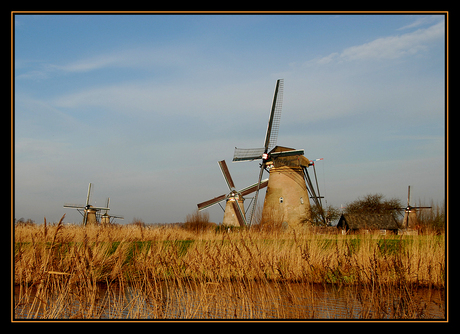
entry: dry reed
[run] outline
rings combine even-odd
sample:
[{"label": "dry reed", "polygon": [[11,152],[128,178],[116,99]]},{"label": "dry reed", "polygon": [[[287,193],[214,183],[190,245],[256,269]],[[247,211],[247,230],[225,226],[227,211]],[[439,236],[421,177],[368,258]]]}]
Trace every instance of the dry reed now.
[{"label": "dry reed", "polygon": [[[307,229],[235,230],[230,232],[207,229],[194,232],[178,228],[150,228],[142,226],[88,226],[64,225],[61,220],[58,224],[41,226],[19,226],[15,228],[14,277],[17,292],[15,302],[18,317],[71,318],[127,317],[132,318],[206,318],[210,316],[226,318],[267,317],[284,318],[315,317],[315,311],[308,308],[294,310],[280,305],[295,304],[301,294],[313,294],[313,286],[350,286],[363,303],[357,312],[350,312],[349,317],[402,318],[423,316],[424,311],[414,297],[419,287],[443,289],[445,285],[445,244],[443,235],[400,236],[366,235],[321,235],[312,233]],[[301,293],[292,291],[292,283],[301,284],[304,288]],[[369,307],[364,301],[375,300]],[[101,295],[101,283],[106,291]],[[375,291],[382,297],[376,298]],[[398,303],[393,300],[399,296]]]}]

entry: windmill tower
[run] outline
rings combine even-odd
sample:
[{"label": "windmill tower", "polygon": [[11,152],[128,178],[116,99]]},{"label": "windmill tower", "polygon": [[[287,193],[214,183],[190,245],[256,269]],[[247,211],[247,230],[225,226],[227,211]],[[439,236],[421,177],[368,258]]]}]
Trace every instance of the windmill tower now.
[{"label": "windmill tower", "polygon": [[225,161],[223,160],[218,162],[220,169],[230,191],[230,193],[219,196],[207,201],[197,204],[199,212],[200,211],[218,203],[226,199],[226,203],[222,225],[230,226],[246,226],[246,220],[244,206],[244,197],[258,189],[266,187],[268,183],[268,179],[261,182],[261,184],[255,184],[237,191]]},{"label": "windmill tower", "polygon": [[[91,188],[92,184],[89,183],[88,191],[85,205],[66,204],[62,207],[67,208],[77,209],[79,213],[84,217],[82,222],[84,226],[95,224],[97,224],[97,215],[100,215],[101,211],[105,210],[105,215],[110,209],[108,206],[108,201],[106,207],[95,207],[89,204],[90,200],[91,192]],[[112,216],[112,217],[123,218],[123,217]]]},{"label": "windmill tower", "polygon": [[417,214],[417,210],[426,209],[430,209],[433,207],[414,207],[410,205],[410,184],[408,187],[408,191],[407,206],[404,208],[399,208],[400,210],[404,210],[405,212],[403,221],[403,225],[406,230],[411,229],[415,229],[418,225]]},{"label": "windmill tower", "polygon": [[[276,146],[281,114],[284,80],[278,79],[276,85],[263,148],[247,149],[235,148],[233,161],[246,161],[261,160],[258,185],[260,186],[264,169],[270,174],[262,214],[262,222],[286,223],[293,227],[311,220],[311,210],[309,196],[314,200],[316,205],[321,205],[308,173],[307,168],[313,164],[304,155],[304,149],[298,150],[286,147]],[[255,203],[252,210],[250,221],[252,223],[254,216],[254,209],[257,204],[258,194],[260,187],[258,186],[255,195]]]},{"label": "windmill tower", "polygon": [[[304,177],[303,169],[309,166],[309,160],[292,148],[277,146],[269,152],[269,157],[265,163],[269,172],[269,182],[264,202],[262,217],[262,223],[270,222],[275,223],[281,222],[293,226],[299,223],[304,223],[310,221],[311,217],[311,210],[308,192]],[[282,152],[287,152],[283,155],[279,156],[276,155]],[[285,155],[290,153],[295,155]]]}]

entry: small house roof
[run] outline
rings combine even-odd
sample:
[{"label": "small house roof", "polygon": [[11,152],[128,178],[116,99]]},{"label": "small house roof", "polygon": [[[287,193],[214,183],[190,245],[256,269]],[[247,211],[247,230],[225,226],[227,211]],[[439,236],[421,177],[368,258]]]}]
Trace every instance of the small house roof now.
[{"label": "small house roof", "polygon": [[397,222],[391,214],[342,214],[336,228],[343,228],[348,226],[348,229],[356,230],[357,229],[381,229],[394,230],[400,228]]}]

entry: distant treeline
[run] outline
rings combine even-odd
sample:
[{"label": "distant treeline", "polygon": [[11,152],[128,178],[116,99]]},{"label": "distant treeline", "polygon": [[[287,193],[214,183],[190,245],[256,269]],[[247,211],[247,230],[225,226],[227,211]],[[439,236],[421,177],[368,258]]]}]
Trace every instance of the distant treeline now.
[{"label": "distant treeline", "polygon": [[[335,225],[342,213],[351,214],[391,214],[397,221],[402,222],[404,215],[404,210],[399,209],[406,206],[397,198],[386,199],[384,195],[380,194],[368,194],[353,201],[346,204],[346,207],[342,209],[330,205],[324,208],[318,208],[312,205],[312,217],[310,222],[310,226],[323,227]],[[206,211],[202,212],[195,211],[195,212],[186,216],[184,222],[168,223],[146,223],[140,218],[134,218],[129,224],[119,224],[115,223],[112,225],[135,226],[145,228],[174,228],[178,227],[193,231],[203,231],[213,228],[222,228],[222,226],[209,221],[209,215]],[[421,210],[417,210],[417,218],[419,226],[423,229],[436,232],[444,232],[445,228],[445,201],[441,205],[431,200],[429,205],[420,201],[414,206],[431,206],[433,209]],[[15,226],[32,226],[36,223],[31,219],[20,218],[14,220]],[[282,227],[275,225],[270,228],[278,229]],[[256,223],[253,228],[263,228]],[[326,225],[321,215],[325,217]],[[265,225],[264,229],[268,228]]]}]

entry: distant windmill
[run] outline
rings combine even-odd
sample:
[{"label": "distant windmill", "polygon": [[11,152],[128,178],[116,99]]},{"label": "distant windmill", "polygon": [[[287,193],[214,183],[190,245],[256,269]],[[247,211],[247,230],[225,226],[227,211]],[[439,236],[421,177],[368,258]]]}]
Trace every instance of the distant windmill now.
[{"label": "distant windmill", "polygon": [[260,185],[258,183],[242,189],[238,191],[236,189],[225,160],[223,160],[218,162],[220,169],[230,191],[230,193],[219,196],[207,201],[197,204],[199,212],[200,211],[218,203],[226,199],[226,206],[224,212],[223,225],[234,226],[245,226],[246,222],[244,206],[244,197],[258,189],[266,187],[268,183],[268,179],[261,182]]},{"label": "distant windmill", "polygon": [[107,211],[111,209],[108,206],[108,202],[106,207],[95,207],[89,204],[90,200],[91,192],[91,188],[92,184],[90,182],[89,184],[88,191],[85,205],[66,204],[62,207],[67,208],[77,209],[80,214],[82,214],[83,218],[82,222],[84,226],[93,224],[97,224],[97,214],[100,214],[100,211],[105,210],[107,214]]},{"label": "distant windmill", "polygon": [[[250,224],[254,221],[254,209],[257,205],[258,195],[264,170],[269,171],[269,179],[262,214],[262,221],[285,222],[292,226],[305,222],[311,221],[311,210],[309,198],[309,194],[317,206],[321,207],[320,196],[317,196],[307,170],[308,166],[315,165],[305,157],[303,149],[298,150],[286,147],[276,146],[281,114],[284,80],[278,79],[276,85],[268,125],[263,147],[252,149],[235,148],[233,161],[250,161],[262,159],[255,197],[255,202],[251,213]],[[323,215],[322,219],[326,221]]]},{"label": "distant windmill", "polygon": [[399,210],[403,210],[405,211],[403,223],[404,228],[407,229],[416,227],[418,224],[416,211],[418,210],[425,209],[430,209],[433,207],[414,207],[410,205],[410,184],[408,187],[408,191],[407,206],[404,208],[398,208]]},{"label": "distant windmill", "polygon": [[[124,218],[123,216],[111,215],[108,214],[108,209],[104,210],[100,210],[102,211],[105,211],[104,214],[99,213],[100,217],[100,221],[101,225],[107,225],[113,222],[114,219],[119,219],[123,220]],[[107,198],[107,203],[106,207],[109,208],[109,206],[110,198]]]}]

